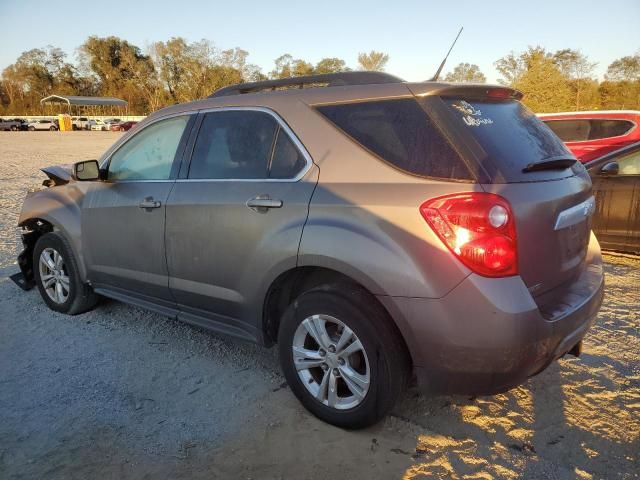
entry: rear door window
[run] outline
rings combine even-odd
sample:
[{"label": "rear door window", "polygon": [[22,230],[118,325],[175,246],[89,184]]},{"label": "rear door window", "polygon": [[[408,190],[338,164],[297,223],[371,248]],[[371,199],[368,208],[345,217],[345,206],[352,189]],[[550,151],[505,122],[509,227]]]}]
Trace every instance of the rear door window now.
[{"label": "rear door window", "polygon": [[285,131],[280,127],[277,133],[277,137],[274,148],[269,171],[269,177],[276,179],[284,179],[296,177],[305,166],[306,161],[302,154]]},{"label": "rear door window", "polygon": [[195,144],[188,175],[189,179],[294,179],[306,166],[305,158],[284,129],[272,115],[263,111],[245,110],[229,110],[205,113]]},{"label": "rear door window", "polygon": [[386,100],[322,106],[316,107],[319,112],[360,145],[391,165],[405,172],[421,176],[447,179],[474,180],[464,162],[426,112],[414,98]]},{"label": "rear door window", "polygon": [[267,113],[256,111],[238,111],[213,112],[205,114],[194,148],[189,170],[188,178],[197,179],[263,179],[268,177],[268,167],[278,125],[274,118]]}]

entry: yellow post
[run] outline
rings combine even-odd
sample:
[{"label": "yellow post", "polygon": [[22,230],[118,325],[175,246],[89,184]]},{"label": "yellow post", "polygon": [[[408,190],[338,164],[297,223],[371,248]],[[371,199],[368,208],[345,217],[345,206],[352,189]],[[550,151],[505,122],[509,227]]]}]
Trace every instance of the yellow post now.
[{"label": "yellow post", "polygon": [[58,114],[58,119],[60,131],[72,131],[72,127],[71,116],[67,114]]}]

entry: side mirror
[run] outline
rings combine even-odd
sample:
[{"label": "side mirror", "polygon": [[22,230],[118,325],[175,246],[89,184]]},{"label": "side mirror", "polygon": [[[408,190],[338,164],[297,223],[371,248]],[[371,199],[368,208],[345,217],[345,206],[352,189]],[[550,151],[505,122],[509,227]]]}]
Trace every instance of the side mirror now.
[{"label": "side mirror", "polygon": [[602,168],[601,166],[600,173],[603,175],[617,175],[619,172],[619,165],[617,161],[613,161],[606,163]]},{"label": "side mirror", "polygon": [[74,164],[73,169],[74,177],[79,181],[94,181],[100,179],[100,171],[98,162],[95,160],[86,160]]}]

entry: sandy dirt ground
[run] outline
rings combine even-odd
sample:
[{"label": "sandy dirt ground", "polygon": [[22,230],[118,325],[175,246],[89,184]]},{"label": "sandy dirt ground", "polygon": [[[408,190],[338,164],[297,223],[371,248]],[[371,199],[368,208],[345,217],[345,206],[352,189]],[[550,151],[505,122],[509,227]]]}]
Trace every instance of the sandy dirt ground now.
[{"label": "sandy dirt ground", "polygon": [[18,248],[15,224],[25,192],[43,181],[39,167],[98,157],[120,134],[107,132],[0,132],[0,479],[58,478],[62,479],[183,478],[303,479],[440,478],[534,478],[627,479],[640,478],[640,258],[606,254],[607,295],[597,323],[586,338],[582,357],[562,359],[524,385],[505,394],[477,398],[444,396],[426,397],[411,389],[387,419],[375,427],[356,432],[344,431],[319,422],[301,407],[283,382],[275,351],[232,341],[129,306],[106,300],[88,314],[70,318],[47,310],[36,291],[22,292],[7,277],[18,270],[14,260]]}]

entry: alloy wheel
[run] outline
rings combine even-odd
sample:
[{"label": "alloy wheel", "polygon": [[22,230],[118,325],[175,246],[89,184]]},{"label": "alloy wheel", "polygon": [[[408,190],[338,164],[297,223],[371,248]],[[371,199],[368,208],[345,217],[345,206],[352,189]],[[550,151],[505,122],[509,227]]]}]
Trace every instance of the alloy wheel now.
[{"label": "alloy wheel", "polygon": [[45,291],[51,300],[59,304],[63,304],[69,298],[70,290],[70,281],[62,255],[58,251],[53,248],[48,247],[43,250],[39,259],[39,268],[40,280]]},{"label": "alloy wheel", "polygon": [[328,407],[344,410],[356,407],[364,400],[368,391],[371,378],[369,362],[364,346],[352,330],[340,320],[328,315],[312,315],[301,322],[294,335],[292,349],[294,364],[301,382],[314,398]]}]

